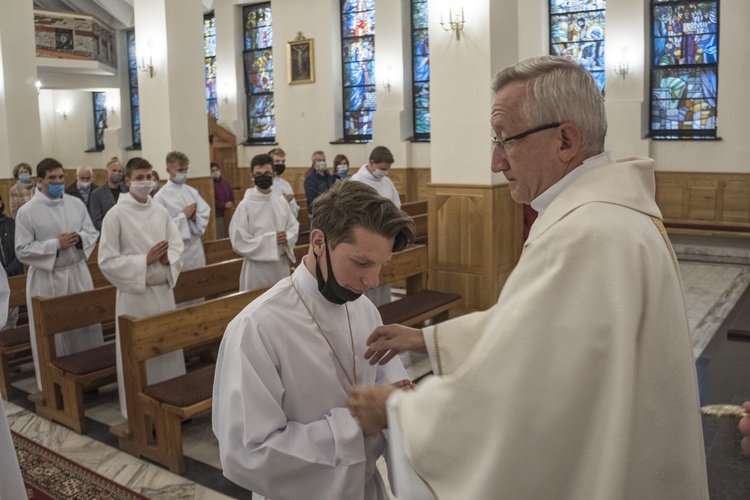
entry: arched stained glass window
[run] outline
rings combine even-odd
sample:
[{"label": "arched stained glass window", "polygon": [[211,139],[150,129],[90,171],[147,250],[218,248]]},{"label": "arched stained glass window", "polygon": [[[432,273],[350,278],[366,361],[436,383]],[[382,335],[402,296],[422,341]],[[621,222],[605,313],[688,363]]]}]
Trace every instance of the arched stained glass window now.
[{"label": "arched stained glass window", "polygon": [[103,150],[105,146],[103,137],[104,131],[107,127],[106,92],[93,92],[94,131],[95,133],[95,149],[100,151]]},{"label": "arched stained glass window", "polygon": [[275,141],[274,83],[273,74],[273,59],[272,50],[273,40],[271,4],[267,2],[243,7],[244,35],[244,50],[243,54],[247,103],[248,129],[248,143],[267,143]]},{"label": "arched stained glass window", "polygon": [[374,9],[374,0],[341,0],[341,30],[342,42],[344,142],[369,142],[372,138],[372,125],[373,115],[376,108],[376,84],[374,72],[375,42]]},{"label": "arched stained glass window", "polygon": [[650,138],[655,139],[716,139],[718,56],[718,1],[677,1],[651,0],[652,43],[651,50],[651,89]]},{"label": "arched stained glass window", "polygon": [[430,98],[430,70],[429,47],[428,18],[428,0],[411,0],[412,53],[412,60],[413,74],[412,78],[414,135],[414,140],[430,140],[431,122],[429,106]]},{"label": "arched stained glass window", "polygon": [[128,61],[128,79],[130,95],[131,123],[131,127],[133,148],[140,149],[141,145],[141,134],[140,125],[139,104],[138,81],[137,75],[138,73],[138,66],[136,54],[135,35],[135,30],[127,30],[126,34]]},{"label": "arched stained glass window", "polygon": [[204,42],[205,72],[207,111],[209,115],[218,119],[218,104],[216,82],[216,39],[215,16],[213,11],[204,15]]},{"label": "arched stained glass window", "polygon": [[605,41],[605,0],[550,0],[550,54],[567,57],[579,63],[593,75],[602,94],[605,90],[605,67],[604,63]]}]

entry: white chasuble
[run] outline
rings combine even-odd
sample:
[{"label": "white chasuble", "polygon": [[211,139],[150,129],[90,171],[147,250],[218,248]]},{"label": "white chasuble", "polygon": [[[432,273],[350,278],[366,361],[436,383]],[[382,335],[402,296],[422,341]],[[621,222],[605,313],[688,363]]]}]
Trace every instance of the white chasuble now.
[{"label": "white chasuble", "polygon": [[[210,214],[210,206],[202,198],[196,189],[186,184],[178,184],[170,180],[157,192],[152,201],[166,208],[177,227],[184,246],[182,261],[184,270],[199,268],[206,265],[205,256],[201,239],[209,222]],[[184,208],[193,203],[197,203],[197,207],[194,221],[185,217]]]},{"label": "white chasuble", "polygon": [[372,366],[363,358],[366,338],[381,322],[377,309],[364,296],[343,306],[328,302],[318,291],[316,278],[301,264],[291,276],[284,279],[249,305],[229,324],[219,351],[213,393],[213,429],[219,441],[222,467],[225,477],[255,493],[254,498],[266,497],[273,500],[309,498],[332,499],[387,499],[386,490],[375,465],[385,448],[384,433],[364,438],[360,427],[345,406],[354,378],[357,384],[388,384],[409,378],[397,357],[385,366]]},{"label": "white chasuble", "polygon": [[[38,388],[41,392],[41,385],[31,297],[37,296],[45,298],[61,296],[94,289],[86,261],[96,244],[99,233],[94,227],[86,208],[81,199],[65,194],[60,198],[51,199],[38,189],[33,198],[19,209],[16,218],[15,248],[18,260],[29,267],[26,283],[27,304],[32,352]],[[63,356],[103,345],[103,337],[100,323],[55,335],[56,356]],[[61,234],[75,232],[81,237],[79,245],[61,249],[58,238]]]},{"label": "white chasuble", "polygon": [[[670,247],[657,224],[661,216],[654,200],[654,161],[643,158],[632,158],[591,170],[571,182],[553,200],[532,227],[523,256],[506,283],[496,305],[486,311],[455,318],[424,331],[437,376],[429,378],[414,391],[398,391],[388,400],[389,422],[394,441],[402,444],[393,454],[403,453],[418,475],[405,483],[395,477],[395,492],[417,495],[413,486],[420,485],[440,498],[577,499],[708,499],[696,374],[678,269]],[[470,350],[462,337],[479,338]]]},{"label": "white chasuble", "polygon": [[[293,195],[295,194],[289,182],[278,176],[273,178],[273,183],[271,187],[272,193],[282,197],[285,201],[287,200],[283,197],[290,194]],[[298,204],[294,198],[288,203],[294,217],[297,219],[300,208]]]},{"label": "white chasuble", "polygon": [[[173,289],[182,267],[183,241],[167,210],[151,201],[150,196],[146,203],[139,203],[131,194],[122,194],[117,203],[104,217],[98,254],[99,266],[105,277],[117,288],[116,316],[127,315],[140,318],[175,309]],[[146,364],[148,383],[154,384],[186,373],[183,353],[181,349],[149,359]],[[117,342],[117,372],[121,413],[127,418],[121,349],[118,323],[116,332]],[[147,266],[147,254],[154,245],[164,240],[168,241],[168,266],[157,261]]]},{"label": "white chasuble", "polygon": [[[244,257],[239,284],[240,291],[252,290],[271,286],[284,277],[289,276],[291,263],[295,262],[294,247],[298,236],[299,224],[285,199],[272,193],[264,194],[254,188],[247,190],[243,200],[239,203],[230,223],[229,230],[230,241],[235,252]],[[287,245],[278,245],[276,233],[284,230],[287,238]]]}]

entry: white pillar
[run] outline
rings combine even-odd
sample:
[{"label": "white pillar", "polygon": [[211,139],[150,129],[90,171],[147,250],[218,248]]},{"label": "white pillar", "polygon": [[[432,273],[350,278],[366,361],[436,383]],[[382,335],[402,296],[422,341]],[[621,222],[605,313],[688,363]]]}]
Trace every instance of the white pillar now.
[{"label": "white pillar", "polygon": [[11,177],[13,166],[24,161],[34,166],[41,158],[42,146],[38,96],[36,87],[37,75],[35,55],[35,38],[33,14],[33,3],[24,1],[2,1],[0,5],[0,177],[5,178]]},{"label": "white pillar", "polygon": [[164,172],[164,161],[167,153],[173,150],[181,151],[191,159],[191,176],[209,175],[209,151],[204,66],[203,29],[203,5],[201,0],[134,0],[134,15],[136,30],[136,49],[139,65],[142,59],[153,64],[153,77],[147,72],[139,71],[138,76],[143,157],[150,161],[159,171]]}]

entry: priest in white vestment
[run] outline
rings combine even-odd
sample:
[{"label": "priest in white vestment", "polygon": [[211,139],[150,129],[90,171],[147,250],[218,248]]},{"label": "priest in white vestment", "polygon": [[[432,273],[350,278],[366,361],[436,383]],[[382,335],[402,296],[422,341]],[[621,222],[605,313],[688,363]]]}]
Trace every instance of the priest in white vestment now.
[{"label": "priest in white vestment", "polygon": [[392,325],[376,330],[368,341],[370,361],[386,361],[400,349],[425,350],[430,354],[435,375],[410,392],[358,387],[348,403],[364,425],[388,425],[392,436],[390,453],[403,467],[394,473],[395,493],[401,498],[616,499],[708,499],[703,439],[695,367],[677,263],[655,202],[654,161],[647,158],[616,159],[603,150],[607,122],[602,100],[593,78],[583,68],[562,58],[546,56],[518,63],[495,76],[491,121],[496,137],[491,170],[505,174],[515,202],[529,203],[539,212],[519,260],[494,307],[420,330]]},{"label": "priest in white vestment", "polygon": [[[57,297],[93,289],[93,284],[86,261],[94,248],[99,234],[93,225],[86,207],[80,199],[64,194],[64,173],[62,165],[54,159],[46,158],[37,165],[38,184],[34,197],[20,208],[16,216],[15,249],[18,260],[29,267],[26,283],[27,307],[33,360],[38,388],[42,391],[31,297]],[[55,347],[57,356],[63,356],[103,345],[103,337],[100,324],[95,324],[55,335]]]},{"label": "priest in white vestment", "polygon": [[254,157],[251,161],[251,172],[255,180],[255,187],[247,190],[243,200],[239,203],[230,223],[229,232],[230,241],[235,252],[244,257],[239,284],[240,291],[244,291],[268,287],[285,277],[289,276],[291,264],[295,262],[294,249],[299,230],[299,224],[285,199],[272,193],[271,186],[273,179],[272,160],[269,155],[261,154]]},{"label": "priest in white vestment", "polygon": [[[98,254],[99,266],[105,277],[117,288],[116,305],[116,316],[129,315],[138,318],[149,316],[176,309],[173,290],[182,266],[183,241],[176,226],[165,208],[153,202],[149,194],[153,186],[150,163],[141,158],[133,158],[127,164],[125,170],[125,181],[130,191],[120,197],[117,204],[108,212],[103,221]],[[182,375],[186,373],[183,351],[180,349],[148,360],[146,364],[148,383],[153,384]],[[127,418],[127,413],[118,322],[116,334],[117,349],[117,371],[120,406],[123,417]]]},{"label": "priest in white vestment", "polygon": [[309,498],[332,499],[387,499],[387,491],[375,465],[385,448],[385,433],[360,428],[345,406],[348,393],[356,384],[409,384],[406,373],[398,358],[385,365],[371,366],[363,359],[366,337],[381,321],[378,311],[362,293],[378,283],[380,268],[390,255],[413,240],[413,221],[369,187],[356,183],[340,183],[318,198],[312,225],[310,250],[296,270],[244,309],[228,326],[219,351],[213,393],[213,429],[219,441],[222,467],[225,477],[255,493],[253,497],[277,500]]},{"label": "priest in white vestment", "polygon": [[182,153],[174,151],[169,153],[166,158],[167,171],[169,175],[168,181],[157,193],[153,198],[153,202],[161,205],[167,209],[177,227],[184,246],[182,258],[182,267],[186,270],[204,267],[206,263],[203,245],[201,238],[206,230],[210,216],[210,206],[200,195],[196,189],[186,184],[189,166],[189,158]]}]

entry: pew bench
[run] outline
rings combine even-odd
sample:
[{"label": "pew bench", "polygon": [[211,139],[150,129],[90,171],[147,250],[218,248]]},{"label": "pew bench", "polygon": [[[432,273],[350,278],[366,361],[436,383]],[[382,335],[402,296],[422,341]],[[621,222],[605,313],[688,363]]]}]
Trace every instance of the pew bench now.
[{"label": "pew bench", "polygon": [[[13,388],[11,382],[11,364],[19,360],[28,359],[31,355],[30,334],[29,325],[25,324],[9,330],[0,331],[0,394],[4,400],[9,401],[13,396]],[[26,305],[26,294],[25,290],[26,280],[26,275],[8,277],[10,291],[9,308],[22,307]]]},{"label": "pew bench", "polygon": [[710,223],[710,221],[705,221],[705,223],[696,223],[681,221],[676,221],[664,220],[664,226],[669,234],[677,234],[701,236],[750,238],[750,224],[746,224],[738,223],[733,225]]},{"label": "pew bench", "polygon": [[138,457],[144,457],[166,466],[171,471],[178,474],[184,474],[184,459],[181,423],[194,416],[211,408],[215,365],[212,364],[178,377],[151,386],[147,381],[146,362],[153,357],[180,349],[196,348],[220,342],[228,323],[248,304],[263,293],[266,289],[238,293],[145,318],[122,316],[118,319],[120,328],[128,418],[126,423],[110,428],[110,432],[116,435],[121,449]]},{"label": "pew bench", "polygon": [[[30,395],[29,399],[34,402],[39,415],[67,426],[80,434],[86,433],[86,426],[82,393],[86,390],[102,386],[116,381],[116,363],[114,343],[62,357],[57,356],[54,338],[56,334],[95,324],[113,323],[116,317],[116,288],[111,285],[92,290],[59,297],[47,298],[32,297],[40,374],[42,382],[42,392]],[[200,268],[184,271],[179,277],[174,289],[176,303],[237,291],[242,259],[234,259]]]}]

